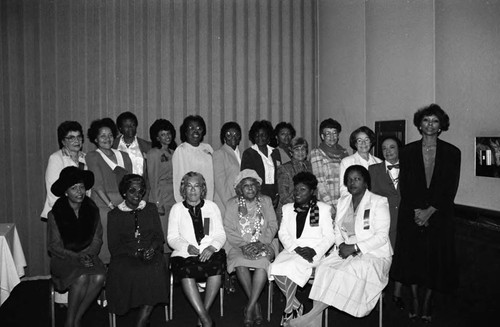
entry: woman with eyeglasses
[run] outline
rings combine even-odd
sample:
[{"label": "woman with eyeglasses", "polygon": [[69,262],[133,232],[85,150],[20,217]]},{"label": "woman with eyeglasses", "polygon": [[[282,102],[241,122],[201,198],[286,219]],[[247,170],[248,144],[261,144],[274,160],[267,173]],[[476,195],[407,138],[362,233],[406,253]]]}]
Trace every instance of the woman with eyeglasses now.
[{"label": "woman with eyeglasses", "polygon": [[108,244],[111,255],[111,260],[108,271],[106,289],[110,312],[119,315],[124,315],[132,308],[139,308],[137,320],[135,326],[140,327],[146,326],[155,304],[167,303],[168,297],[167,275],[163,253],[164,237],[156,205],[143,200],[146,190],[146,183],[142,176],[134,174],[129,174],[124,176],[119,185],[119,191],[124,200],[108,213]]},{"label": "woman with eyeglasses", "polygon": [[[352,132],[350,136],[349,143],[354,152],[355,153],[341,160],[340,167],[340,180],[344,180],[344,175],[347,168],[353,165],[360,165],[367,169],[370,165],[380,163],[383,161],[372,155],[370,152],[376,143],[375,133],[367,126],[362,126]],[[347,186],[341,184],[340,189],[340,195],[344,196],[348,194]]]},{"label": "woman with eyeglasses", "polygon": [[48,214],[51,209],[58,198],[51,191],[51,187],[53,184],[59,177],[60,172],[66,167],[73,166],[83,170],[87,168],[85,157],[85,153],[81,152],[84,141],[82,127],[77,121],[65,121],[58,126],[57,133],[59,146],[59,150],[50,155],[45,175],[46,197],[45,203],[41,215],[42,220],[47,220]]},{"label": "woman with eyeglasses", "polygon": [[191,171],[200,173],[205,179],[207,188],[206,199],[213,201],[214,197],[214,187],[213,152],[213,148],[209,144],[202,142],[207,131],[206,125],[204,119],[198,115],[190,115],[185,118],[180,128],[180,136],[182,143],[176,149],[172,157],[173,165],[173,178],[174,196],[176,202],[182,202],[183,198],[180,189],[181,180],[185,174]]},{"label": "woman with eyeglasses", "polygon": [[310,159],[313,173],[318,180],[317,194],[318,200],[331,205],[335,211],[337,202],[340,196],[340,186],[343,181],[339,178],[340,172],[340,163],[342,159],[348,156],[348,152],[345,148],[338,144],[339,140],[339,136],[342,130],[341,124],[335,120],[329,118],[322,121],[319,128],[320,137],[322,141],[319,146],[311,151]]},{"label": "woman with eyeglasses", "polygon": [[95,182],[91,193],[91,197],[97,205],[99,209],[103,228],[103,244],[100,254],[100,258],[105,264],[109,263],[110,257],[107,240],[107,226],[108,212],[114,208],[123,201],[122,197],[119,191],[118,185],[125,174],[132,173],[133,168],[131,160],[127,153],[112,148],[114,139],[117,134],[117,128],[113,121],[109,118],[104,118],[93,121],[88,131],[88,137],[91,142],[97,146],[96,150],[89,152],[86,157],[89,170],[93,172],[95,177]]}]

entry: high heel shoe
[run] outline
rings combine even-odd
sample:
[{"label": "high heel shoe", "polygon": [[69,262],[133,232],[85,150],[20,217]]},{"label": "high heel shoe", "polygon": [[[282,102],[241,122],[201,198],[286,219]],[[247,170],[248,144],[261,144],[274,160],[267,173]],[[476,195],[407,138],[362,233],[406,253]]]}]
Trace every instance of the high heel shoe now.
[{"label": "high heel shoe", "polygon": [[257,303],[255,307],[255,312],[254,327],[258,327],[263,326],[263,318],[261,310],[260,304]]},{"label": "high heel shoe", "polygon": [[431,300],[427,300],[429,301],[425,301],[423,307],[422,314],[421,318],[424,323],[428,324],[432,322],[432,307]]},{"label": "high heel shoe", "polygon": [[418,298],[414,297],[412,303],[413,301],[411,308],[410,306],[409,314],[409,318],[411,322],[416,322],[418,318],[419,306]]},{"label": "high heel shoe", "polygon": [[392,299],[393,303],[397,306],[396,307],[400,309],[400,310],[404,310],[406,306],[405,305],[404,301],[403,301],[402,297],[394,295],[393,294]]},{"label": "high heel shoe", "polygon": [[244,311],[243,313],[244,317],[243,324],[244,327],[253,327],[254,321],[252,319],[251,314],[249,315],[247,315],[247,307],[244,307]]}]

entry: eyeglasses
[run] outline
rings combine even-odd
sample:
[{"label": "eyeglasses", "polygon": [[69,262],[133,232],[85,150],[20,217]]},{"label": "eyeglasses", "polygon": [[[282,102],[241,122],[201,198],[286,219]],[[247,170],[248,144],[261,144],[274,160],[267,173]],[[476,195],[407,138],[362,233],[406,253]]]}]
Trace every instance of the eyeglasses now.
[{"label": "eyeglasses", "polygon": [[80,135],[76,136],[72,135],[74,136],[70,136],[64,137],[64,139],[70,142],[74,142],[78,140],[80,143],[83,139],[83,136]]},{"label": "eyeglasses", "polygon": [[338,134],[338,132],[334,131],[336,132],[325,132],[322,134],[326,137],[330,137],[339,135]]},{"label": "eyeglasses", "polygon": [[248,183],[250,184],[246,184],[242,185],[242,188],[246,190],[253,189],[255,189],[257,186],[257,184],[253,183]]},{"label": "eyeglasses", "polygon": [[371,141],[369,138],[364,138],[366,139],[356,139],[356,143],[360,145],[364,143],[364,144],[368,144],[372,142]]},{"label": "eyeglasses", "polygon": [[133,195],[141,195],[141,196],[145,194],[146,192],[146,190],[142,188],[136,189],[138,188],[130,188],[126,191],[130,194]]},{"label": "eyeglasses", "polygon": [[234,138],[241,137],[241,134],[240,133],[232,132],[226,132],[225,136],[228,138]]}]

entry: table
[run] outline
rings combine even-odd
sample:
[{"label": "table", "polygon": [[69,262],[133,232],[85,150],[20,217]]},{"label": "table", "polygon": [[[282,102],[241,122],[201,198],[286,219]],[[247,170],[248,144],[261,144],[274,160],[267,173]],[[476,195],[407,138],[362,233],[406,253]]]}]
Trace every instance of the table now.
[{"label": "table", "polygon": [[20,278],[24,276],[24,267],[27,265],[18,234],[14,223],[4,223],[0,225],[0,306],[7,299],[16,285],[20,283]]}]

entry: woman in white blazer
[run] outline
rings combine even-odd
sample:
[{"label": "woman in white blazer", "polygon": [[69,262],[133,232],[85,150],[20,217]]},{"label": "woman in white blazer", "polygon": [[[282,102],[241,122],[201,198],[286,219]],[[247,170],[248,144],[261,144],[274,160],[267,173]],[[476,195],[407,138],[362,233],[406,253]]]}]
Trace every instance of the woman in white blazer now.
[{"label": "woman in white blazer", "polygon": [[370,176],[367,169],[359,165],[353,165],[347,169],[344,178],[344,184],[350,193],[339,199],[335,227],[335,247],[329,256],[323,260],[317,268],[314,282],[309,297],[314,300],[314,305],[312,310],[304,316],[291,320],[288,326],[321,326],[321,312],[330,305],[355,317],[364,317],[372,311],[388,281],[388,275],[392,260],[392,250],[388,236],[390,224],[390,216],[387,198],[370,193]]},{"label": "woman in white blazer", "polygon": [[283,205],[283,217],[278,234],[284,248],[269,268],[270,279],[274,279],[276,283],[285,296],[286,303],[281,322],[281,327],[289,320],[302,314],[303,306],[296,297],[297,286],[303,287],[312,275],[313,268],[317,266],[328,250],[334,243],[334,232],[331,206],[325,203],[317,201],[315,194],[318,183],[316,176],[309,172],[300,172],[293,177],[294,192],[294,202]]},{"label": "woman in white blazer", "polygon": [[[173,251],[170,259],[172,272],[181,280],[182,287],[189,301],[195,310],[203,327],[213,327],[213,322],[209,314],[209,310],[221,285],[221,277],[226,266],[226,256],[223,247],[226,237],[219,209],[215,203],[205,199],[207,188],[205,180],[201,174],[194,172],[188,172],[182,179],[180,185],[180,193],[185,200],[175,204],[170,211],[167,240]],[[196,280],[207,279],[204,302],[202,300],[197,287]]]}]

